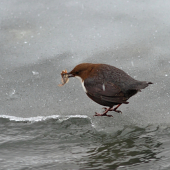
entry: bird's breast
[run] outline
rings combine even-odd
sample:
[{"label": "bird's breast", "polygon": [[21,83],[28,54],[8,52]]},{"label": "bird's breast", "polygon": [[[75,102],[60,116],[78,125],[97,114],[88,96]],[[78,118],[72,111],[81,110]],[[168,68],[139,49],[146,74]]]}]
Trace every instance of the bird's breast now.
[{"label": "bird's breast", "polygon": [[77,76],[74,76],[79,79],[82,85],[84,91],[87,93],[87,91],[84,85],[84,82],[81,77]]}]

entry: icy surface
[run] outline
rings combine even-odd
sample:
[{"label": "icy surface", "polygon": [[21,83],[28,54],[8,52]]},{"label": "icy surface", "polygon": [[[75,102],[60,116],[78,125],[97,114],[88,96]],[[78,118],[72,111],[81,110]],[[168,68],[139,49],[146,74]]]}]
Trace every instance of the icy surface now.
[{"label": "icy surface", "polygon": [[113,65],[122,69],[136,79],[150,81],[154,83],[129,100],[130,104],[121,106],[122,115],[113,113],[114,117],[113,122],[118,117],[124,122],[128,121],[137,123],[170,123],[169,113],[170,91],[170,81],[169,77],[170,67],[170,50],[169,46],[170,42],[169,38],[170,34],[169,29],[170,25],[169,18],[169,1],[150,1],[146,2],[142,1],[104,1],[68,1],[64,0],[52,1],[41,0],[35,1],[18,0],[8,1],[2,0],[0,3],[0,40],[1,44],[0,49],[1,53],[0,62],[0,105],[1,111],[0,115],[8,115],[22,117],[29,117],[59,115],[74,115],[81,114],[93,117],[95,111],[102,112],[101,106],[93,102],[85,95],[83,90],[79,81],[75,79],[70,79],[69,83],[61,87],[56,86],[61,82],[60,72],[64,69],[70,70],[77,64],[82,62],[105,63]]}]

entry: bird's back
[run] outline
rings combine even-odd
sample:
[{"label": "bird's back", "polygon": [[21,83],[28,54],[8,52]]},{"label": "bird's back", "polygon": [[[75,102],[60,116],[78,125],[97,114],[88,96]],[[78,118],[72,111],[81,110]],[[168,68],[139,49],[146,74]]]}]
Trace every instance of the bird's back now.
[{"label": "bird's back", "polygon": [[[122,70],[119,69],[113,66],[112,66],[105,64],[100,65],[99,63],[99,66],[95,68],[95,72],[99,74],[98,78],[101,79],[102,79],[107,82],[110,82],[118,86],[123,92],[127,92],[129,90],[135,90],[140,91],[140,89],[143,89],[147,87],[149,85],[147,84],[152,84],[151,82],[141,81],[136,80],[134,79]],[[96,71],[97,69],[97,72]]]}]

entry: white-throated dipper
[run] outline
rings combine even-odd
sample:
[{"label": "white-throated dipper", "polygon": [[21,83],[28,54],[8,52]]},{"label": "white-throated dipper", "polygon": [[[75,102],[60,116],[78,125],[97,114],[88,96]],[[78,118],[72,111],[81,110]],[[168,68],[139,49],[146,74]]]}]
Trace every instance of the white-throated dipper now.
[{"label": "white-throated dipper", "polygon": [[[96,112],[94,116],[105,116],[112,117],[112,115],[107,115],[108,110],[109,111],[114,111],[120,113],[122,112],[116,109],[122,104],[128,104],[127,100],[138,92],[145,88],[150,84],[154,84],[153,83],[145,81],[139,81],[134,79],[122,70],[119,69],[113,66],[105,64],[82,63],[82,64],[77,65],[71,72],[67,73],[62,73],[62,75],[67,75],[69,79],[71,77],[75,77],[80,78],[83,88],[89,98],[90,98],[97,103],[104,106],[108,106],[108,108],[103,108],[106,110],[101,114],[97,113]],[[116,105],[118,105],[114,108],[112,107]]]}]

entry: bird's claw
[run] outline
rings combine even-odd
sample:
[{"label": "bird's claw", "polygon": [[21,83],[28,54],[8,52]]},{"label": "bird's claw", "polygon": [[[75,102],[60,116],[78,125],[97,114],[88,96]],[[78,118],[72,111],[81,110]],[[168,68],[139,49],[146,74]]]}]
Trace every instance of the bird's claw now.
[{"label": "bird's claw", "polygon": [[97,116],[102,116],[102,114],[100,114],[96,112],[95,111],[95,115],[92,117]]},{"label": "bird's claw", "polygon": [[108,117],[114,117],[111,115],[104,115]]},{"label": "bird's claw", "polygon": [[118,113],[121,113],[122,115],[122,111],[118,110],[112,110]]},{"label": "bird's claw", "polygon": [[112,115],[102,114],[98,114],[100,113],[95,112],[95,115],[92,117],[97,116],[102,116],[113,117]]},{"label": "bird's claw", "polygon": [[104,109],[106,112],[107,108],[105,107],[101,108]]}]

